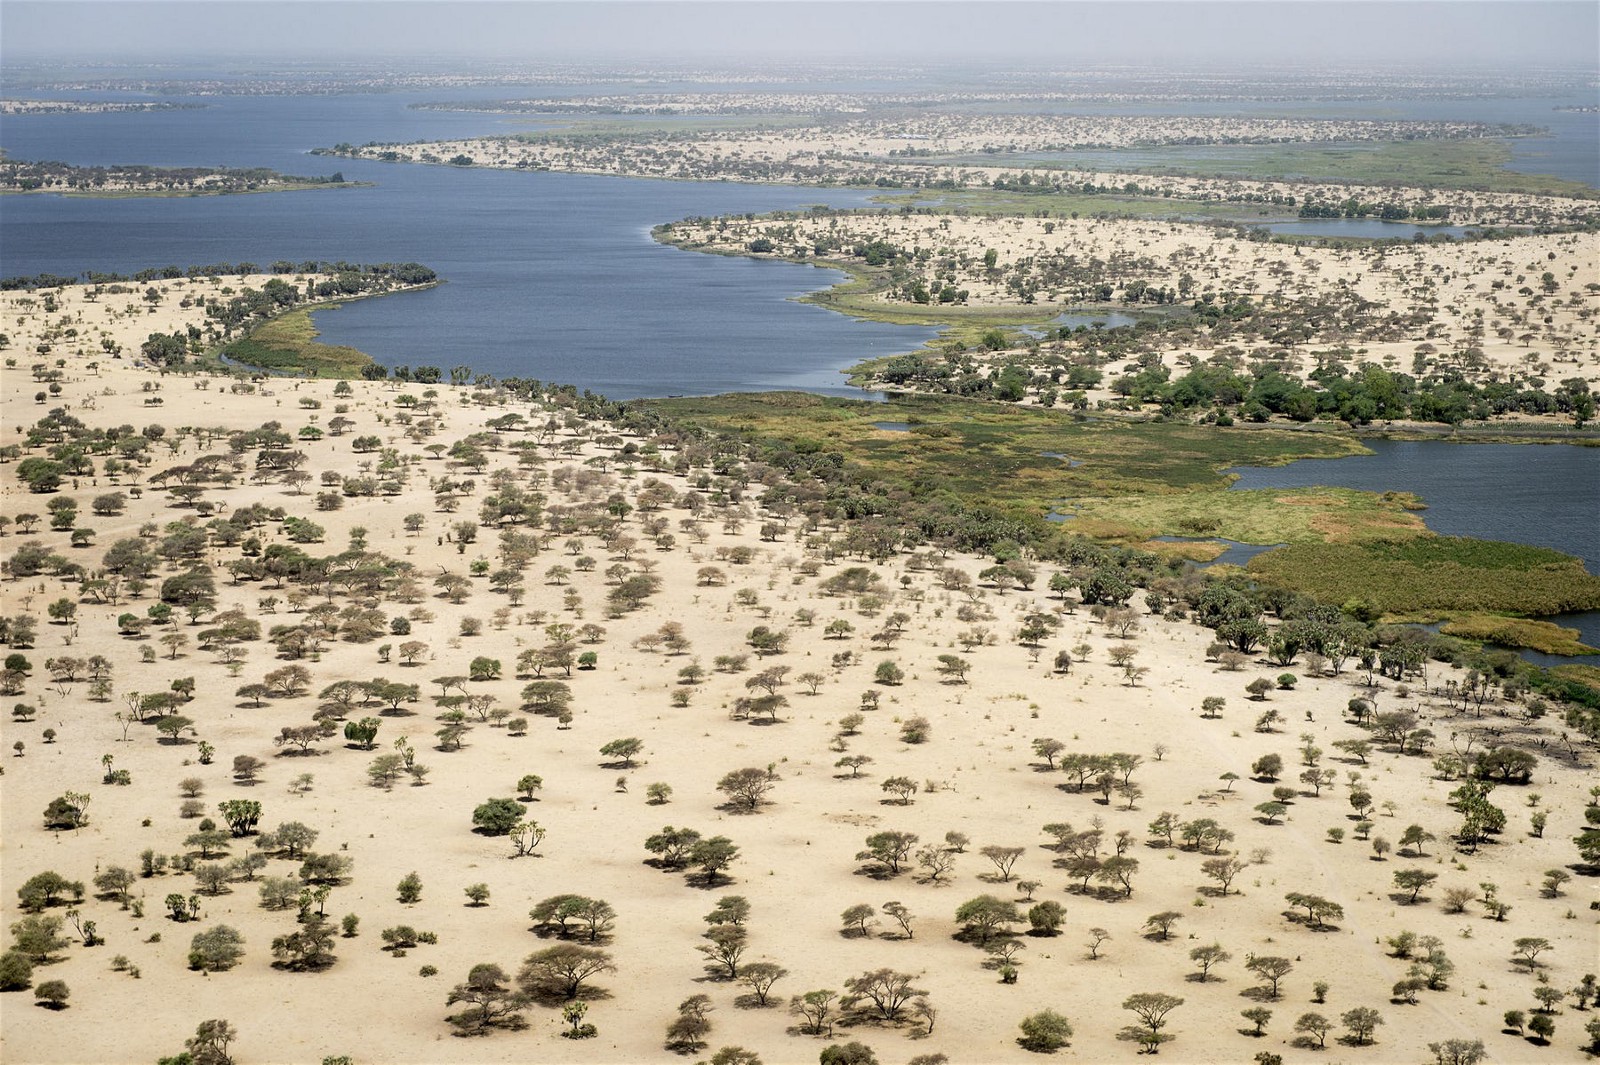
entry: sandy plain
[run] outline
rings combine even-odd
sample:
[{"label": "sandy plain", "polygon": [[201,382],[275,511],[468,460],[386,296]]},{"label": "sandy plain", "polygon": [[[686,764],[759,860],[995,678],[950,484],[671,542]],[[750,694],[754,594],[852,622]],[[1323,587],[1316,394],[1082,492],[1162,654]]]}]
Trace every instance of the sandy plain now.
[{"label": "sandy plain", "polygon": [[[70,984],[69,1009],[35,1008],[27,991],[1,995],[0,1057],[17,1062],[138,1062],[177,1052],[201,1019],[229,1018],[239,1062],[304,1062],[344,1053],[364,1062],[676,1060],[662,1043],[679,1001],[702,992],[714,1002],[707,1049],[744,1045],[769,1063],[811,1061],[829,1041],[795,1033],[786,1009],[741,1006],[744,986],[707,977],[702,918],[724,894],[750,900],[748,960],[772,960],[789,971],[772,990],[775,1002],[885,966],[911,974],[936,1010],[936,1024],[839,1023],[833,1041],[863,1041],[886,1063],[943,1053],[953,1062],[1035,1061],[1016,1041],[1019,1019],[1050,1007],[1077,1029],[1064,1060],[1126,1061],[1124,998],[1148,990],[1180,995],[1166,1061],[1243,1061],[1266,1049],[1292,1062],[1423,1062],[1430,1041],[1482,1038],[1495,1061],[1576,1061],[1588,1013],[1563,1004],[1550,1048],[1501,1030],[1504,1009],[1532,1009],[1535,976],[1511,961],[1516,937],[1547,937],[1540,970],[1564,990],[1595,966],[1593,879],[1577,878],[1557,897],[1540,890],[1544,870],[1571,866],[1595,754],[1558,741],[1559,726],[1496,702],[1482,718],[1449,710],[1435,694],[1450,670],[1368,689],[1360,672],[1311,676],[1257,704],[1243,694],[1246,681],[1284,671],[1257,660],[1236,673],[1207,660],[1208,629],[1146,614],[1126,639],[1043,590],[946,589],[942,566],[977,575],[988,559],[899,556],[874,566],[823,549],[830,528],[762,509],[755,489],[723,507],[695,486],[704,470],[627,472],[613,435],[555,410],[452,388],[357,383],[343,399],[328,381],[271,380],[252,394],[231,392],[229,379],[159,375],[134,363],[140,333],[182,325],[193,309],[82,303],[69,290],[56,316],[0,296],[15,365],[3,371],[5,444],[55,405],[93,425],[165,426],[151,466],[118,479],[86,474],[62,490],[83,502],[94,546],[69,548],[65,531],[7,532],[4,555],[34,540],[91,569],[116,540],[198,516],[150,482],[151,474],[200,455],[189,425],[244,431],[275,420],[292,432],[346,404],[352,432],[294,444],[318,478],[356,476],[375,456],[352,451],[353,437],[373,433],[404,456],[401,494],[347,499],[338,510],[314,510],[314,494],[245,475],[202,496],[223,516],[259,502],[326,527],[312,554],[341,553],[360,526],[369,550],[414,567],[423,598],[375,604],[428,646],[416,665],[380,664],[377,646],[403,639],[326,640],[306,694],[252,705],[232,692],[281,665],[269,643],[250,642],[237,677],[194,640],[169,646],[117,635],[117,615],[152,605],[154,590],[116,605],[79,602],[73,625],[50,624],[44,606],[78,589],[48,575],[0,582],[5,614],[40,617],[24,696],[38,717],[0,722],[4,827],[0,919],[19,921],[18,887],[47,868],[86,884],[112,863],[137,870],[141,849],[180,854],[197,822],[180,817],[180,778],[200,777],[206,806],[239,796],[263,802],[262,829],[297,820],[321,833],[315,848],[351,857],[353,875],[327,899],[328,915],[359,914],[360,935],[336,940],[337,963],[320,974],[276,970],[268,943],[296,927],[295,912],[264,910],[247,880],[199,897],[198,921],[177,923],[163,913],[167,893],[196,894],[195,877],[173,872],[136,882],[144,917],[92,896],[78,906],[107,942],[69,946],[34,976]],[[559,1009],[532,1006],[527,1030],[463,1040],[445,1022],[447,992],[479,961],[514,970],[546,941],[530,931],[529,907],[564,891],[606,899],[619,914],[589,1013],[597,1038],[566,1042]],[[1429,757],[1396,756],[1377,744],[1364,767],[1332,745],[1368,735],[1342,713],[1356,695],[1415,711],[1441,751],[1511,741],[1538,752],[1533,784],[1495,792],[1510,821],[1497,841],[1468,856],[1450,840],[1458,821]],[[532,713],[527,736],[475,722],[459,750],[435,750],[437,675],[460,674],[479,655],[504,662],[501,678],[468,685],[518,713],[517,655],[547,642],[546,624],[602,624],[596,669],[573,671],[571,727]],[[461,604],[436,596],[433,578],[497,554],[493,528],[464,545],[444,537],[474,515],[500,470],[592,531],[522,528],[542,541],[517,607],[476,577]],[[383,720],[374,752],[331,738],[299,757],[273,745],[281,727],[309,723],[324,685],[379,676],[419,684],[422,698]],[[1023,936],[1016,984],[1002,984],[978,947],[956,940],[955,908],[978,894],[1018,898],[1017,879],[1066,909],[1060,936]],[[1105,858],[1122,829],[1139,864],[1128,899],[1074,892],[1041,825],[1103,823]],[[728,880],[709,891],[645,864],[644,839],[670,824],[728,836],[742,849]],[[926,845],[958,831],[972,840],[943,881],[863,874],[864,837],[879,830],[914,831]],[[1058,738],[1069,752],[1139,754],[1136,801],[1074,792],[1030,750],[1036,737]],[[1224,849],[1250,864],[1226,898],[1209,891],[1201,854],[1152,842],[1145,826],[1163,812],[1214,819],[1237,835]],[[536,857],[512,858],[508,840],[472,833],[471,811],[531,772],[544,778],[529,814],[549,831]],[[1316,798],[1301,789],[1277,824],[1255,813],[1275,785],[1249,778],[1253,760],[1275,751],[1294,785],[1304,732],[1338,778]],[[147,723],[122,730],[123,693],[163,691],[178,676],[195,677],[194,735],[164,743]],[[1408,1006],[1389,999],[1409,963],[1389,956],[1383,940],[1404,930],[1439,937],[1456,972]],[[477,473],[425,455],[422,441],[450,444],[513,410],[549,433],[505,434]],[[218,610],[237,606],[264,626],[305,623],[279,591],[217,571]],[[1421,855],[1377,854],[1353,832],[1349,773],[1374,794],[1373,835],[1395,840],[1413,822],[1438,837]],[[61,395],[38,405],[27,367],[39,333],[65,314],[79,331],[49,353],[64,360]],[[244,934],[246,954],[235,968],[205,976],[185,964],[191,935],[224,922]],[[758,725],[729,716],[759,669],[789,666],[779,723]],[[914,938],[840,933],[844,908],[895,900],[915,913]],[[365,767],[405,735],[431,771],[423,785],[371,786]],[[51,684],[46,659],[95,653],[109,658],[115,694],[97,703],[83,681]],[[728,810],[717,781],[742,766],[772,769],[770,803],[747,815]],[[662,586],[639,610],[610,616],[612,567],[654,572]],[[1291,959],[1281,1001],[1259,1003],[1243,961],[1251,953]],[[1442,890],[1493,881],[1513,910],[1497,922],[1478,904],[1447,914]],[[66,789],[92,794],[86,826],[47,832],[38,814]],[[1285,916],[1295,890],[1340,902],[1345,915],[1318,932]],[[882,578],[881,601],[825,593],[820,582],[856,564]],[[1339,1014],[1366,1005],[1384,1016],[1375,1046],[1339,1045]],[[667,485],[674,502],[606,524],[611,497],[634,501],[651,481]],[[1291,1046],[1295,1019],[1316,1010],[1336,1022],[1325,1051]],[[1024,616],[1037,611],[1061,620],[1037,660],[1013,638]],[[391,958],[378,933],[400,923],[436,933],[439,941]],[[1403,867],[1440,873],[1416,906],[1395,901],[1392,874]],[[5,515],[45,510],[7,463],[0,471]],[[1216,941],[1234,956],[1199,983],[1188,950]],[[788,632],[785,652],[758,660],[747,639],[758,624]],[[645,744],[634,768],[617,768],[598,748],[625,735]],[[1025,848],[1008,883],[978,851],[987,844]],[[87,516],[90,498],[142,486],[117,517]],[[474,479],[455,514],[438,512],[432,484]],[[673,621],[691,646],[674,655],[638,642]],[[673,705],[680,669],[697,659],[708,672],[683,706]],[[1275,1011],[1264,1038],[1246,1037],[1240,1011],[1263,1003]],[[1147,673],[1132,684],[1107,658],[1130,643]],[[1169,941],[1146,938],[1145,919],[1166,910],[1182,914]],[[258,784],[236,783],[229,766],[242,753],[267,763]],[[677,540],[665,550],[641,531],[651,516],[667,517]],[[884,651],[866,637],[903,612],[903,635]],[[424,883],[420,903],[397,902],[395,884],[414,870]],[[938,675],[939,654],[971,660],[964,684]],[[904,806],[879,787],[893,775],[922,786]],[[841,746],[872,759],[855,780],[836,764]],[[1090,647],[1066,675],[1050,668],[1056,648]],[[900,728],[913,715],[928,719],[927,741],[904,743]],[[1542,839],[1529,834],[1532,792],[1550,818]],[[706,496],[699,534],[683,524],[691,494]],[[520,434],[542,439],[528,465],[508,446]],[[883,659],[904,667],[903,684],[874,683]],[[486,906],[468,906],[462,889],[480,881],[492,890]],[[1204,696],[1227,698],[1221,720],[1199,718]],[[716,672],[716,657],[751,655],[744,672]],[[995,643],[967,649],[957,639],[986,626]],[[203,561],[219,568],[239,549],[209,545]],[[1095,926],[1111,934],[1095,961],[1084,946]],[[860,734],[837,739],[840,718],[861,712]],[[274,857],[260,876],[293,875],[297,863]],[[102,784],[106,753],[131,784]],[[1264,708],[1284,715],[1271,733],[1252,727]],[[667,804],[647,800],[651,782],[672,786]],[[139,979],[110,968],[118,954],[140,969]],[[257,532],[268,545],[286,540],[272,521]],[[1313,981],[1330,984],[1325,1006],[1310,1003]],[[217,748],[211,765],[198,764],[198,739]],[[855,627],[843,640],[825,632],[835,619]],[[461,635],[464,617],[482,619],[481,635]],[[102,335],[125,347],[120,359],[100,349]],[[820,673],[814,696],[796,678]]]}]

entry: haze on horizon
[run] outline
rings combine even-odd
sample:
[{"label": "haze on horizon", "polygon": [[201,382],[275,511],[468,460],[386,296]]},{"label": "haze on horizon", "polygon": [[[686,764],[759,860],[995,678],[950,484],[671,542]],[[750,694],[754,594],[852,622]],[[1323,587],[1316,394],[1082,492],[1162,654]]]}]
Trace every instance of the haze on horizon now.
[{"label": "haze on horizon", "polygon": [[701,62],[853,63],[1108,67],[1121,65],[1215,69],[1312,65],[1327,69],[1398,68],[1417,71],[1506,69],[1600,71],[1600,6],[1585,0],[1406,0],[1399,2],[1260,0],[1147,0],[1143,2],[975,2],[796,0],[618,0],[614,2],[430,0],[0,0],[0,63],[14,64],[227,62],[362,62],[392,56],[460,68],[483,62],[616,61],[683,65]]}]

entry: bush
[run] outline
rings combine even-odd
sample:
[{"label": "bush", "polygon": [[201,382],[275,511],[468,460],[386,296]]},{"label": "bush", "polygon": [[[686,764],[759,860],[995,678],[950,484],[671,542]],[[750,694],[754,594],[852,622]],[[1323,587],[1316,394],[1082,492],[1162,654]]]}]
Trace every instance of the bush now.
[{"label": "bush", "polygon": [[1074,1031],[1066,1018],[1052,1010],[1048,1009],[1024,1018],[1019,1025],[1023,1033],[1018,1042],[1026,1049],[1037,1052],[1052,1052],[1066,1046]]},{"label": "bush", "polygon": [[0,956],[0,991],[12,991],[25,989],[30,986],[33,968],[32,963],[27,956],[16,950],[11,950]]},{"label": "bush", "polygon": [[503,835],[509,833],[513,826],[524,818],[523,805],[513,798],[496,798],[487,801],[476,807],[472,816],[472,821],[476,828],[489,835]]},{"label": "bush", "polygon": [[36,999],[51,1009],[59,1010],[64,1008],[70,992],[67,984],[61,980],[51,980],[39,984],[34,991]]}]

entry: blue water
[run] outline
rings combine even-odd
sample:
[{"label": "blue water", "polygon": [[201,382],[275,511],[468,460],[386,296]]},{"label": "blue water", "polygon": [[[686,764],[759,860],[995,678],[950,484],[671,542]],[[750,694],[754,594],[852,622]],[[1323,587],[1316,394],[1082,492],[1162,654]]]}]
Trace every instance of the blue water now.
[{"label": "blue water", "polygon": [[1192,537],[1163,535],[1153,538],[1160,542],[1194,542],[1217,543],[1227,545],[1223,552],[1210,561],[1199,564],[1200,568],[1223,564],[1239,566],[1244,566],[1253,558],[1280,545],[1274,544],[1261,545],[1244,543],[1220,537]]},{"label": "blue water", "polygon": [[[1566,445],[1451,444],[1446,442],[1367,440],[1374,454],[1335,459],[1306,459],[1278,467],[1237,467],[1227,472],[1238,474],[1234,489],[1336,486],[1378,492],[1393,490],[1416,492],[1429,507],[1421,513],[1429,528],[1441,534],[1509,541],[1548,547],[1579,557],[1589,572],[1600,573],[1600,449]],[[1579,630],[1582,643],[1600,647],[1600,611],[1555,616],[1547,620]],[[1550,659],[1547,663],[1587,659]]]},{"label": "blue water", "polygon": [[89,164],[136,161],[173,165],[267,166],[287,173],[344,175],[379,187],[230,197],[105,200],[36,196],[7,198],[0,210],[0,274],[131,271],[154,265],[277,260],[422,261],[449,281],[432,291],[357,303],[315,316],[325,342],[359,347],[385,364],[470,365],[481,371],[577,384],[615,398],[785,388],[855,395],[838,371],[861,359],[917,349],[937,330],[864,322],[793,301],[793,297],[832,284],[843,275],[798,264],[686,253],[654,242],[648,230],[656,223],[692,216],[794,209],[821,202],[841,207],[866,205],[867,192],[721,183],[692,183],[387,164],[304,155],[310,147],[340,142],[468,135],[504,128],[502,117],[408,110],[406,94],[363,96],[207,99],[205,109],[128,115],[57,115],[5,121],[2,144],[16,156]]},{"label": "blue water", "polygon": [[[62,273],[245,260],[421,261],[437,269],[450,283],[427,293],[356,304],[316,316],[325,340],[366,350],[386,364],[469,364],[482,371],[573,383],[617,397],[771,388],[800,388],[854,395],[836,371],[861,359],[915,349],[934,334],[932,329],[861,322],[792,301],[795,296],[832,283],[840,275],[793,264],[680,253],[650,240],[650,225],[693,215],[761,212],[823,203],[842,207],[866,205],[868,192],[713,183],[698,184],[396,165],[306,155],[317,145],[472,136],[538,126],[535,118],[413,110],[407,105],[424,99],[563,94],[583,86],[511,88],[310,97],[206,97],[197,110],[126,114],[14,116],[0,125],[0,145],[16,157],[93,164],[264,166],[287,172],[379,182],[378,188],[221,198],[77,200],[43,196],[7,198],[0,206],[0,274]],[[1537,122],[1555,130],[1528,164],[1567,176],[1595,150],[1594,116],[1552,111],[1553,99],[1294,104],[1281,109],[1292,113]],[[1186,103],[1063,107],[1082,113],[1273,113],[1275,105]],[[1410,236],[1411,228],[1358,221],[1385,234]],[[1332,232],[1351,232],[1352,223],[1334,220]]]},{"label": "blue water", "polygon": [[1339,219],[1309,219],[1301,221],[1264,223],[1251,228],[1264,228],[1275,234],[1306,236],[1319,236],[1376,239],[1412,239],[1418,236],[1433,238],[1447,236],[1460,239],[1473,231],[1471,227],[1443,225],[1421,225],[1372,219],[1343,218]]}]

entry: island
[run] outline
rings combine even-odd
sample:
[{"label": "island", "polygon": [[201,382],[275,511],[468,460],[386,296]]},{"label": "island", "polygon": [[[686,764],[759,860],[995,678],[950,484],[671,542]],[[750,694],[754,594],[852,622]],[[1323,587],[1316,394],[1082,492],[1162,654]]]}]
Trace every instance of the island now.
[{"label": "island", "polygon": [[47,161],[26,161],[0,157],[0,194],[42,193],[101,198],[220,195],[372,187],[370,182],[349,182],[338,172],[326,177],[284,175],[268,168],[158,167],[141,165],[83,166]]}]

